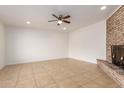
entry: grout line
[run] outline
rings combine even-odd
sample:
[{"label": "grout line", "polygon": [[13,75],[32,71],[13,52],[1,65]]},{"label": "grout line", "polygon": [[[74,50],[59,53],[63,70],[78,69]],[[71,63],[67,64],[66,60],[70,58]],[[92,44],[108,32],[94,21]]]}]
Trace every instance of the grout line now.
[{"label": "grout line", "polygon": [[[59,86],[52,76],[52,75],[49,74],[47,70],[46,72],[51,78],[58,87],[59,87]],[[42,68],[45,70],[45,68],[43,66]]]},{"label": "grout line", "polygon": [[35,75],[34,77],[35,74],[32,68],[33,79],[35,84],[36,89],[37,87],[38,89],[38,86],[36,82]]},{"label": "grout line", "polygon": [[17,76],[15,87],[15,89],[18,83],[19,79],[19,77],[21,72],[22,66],[21,66],[19,70],[19,72]]}]

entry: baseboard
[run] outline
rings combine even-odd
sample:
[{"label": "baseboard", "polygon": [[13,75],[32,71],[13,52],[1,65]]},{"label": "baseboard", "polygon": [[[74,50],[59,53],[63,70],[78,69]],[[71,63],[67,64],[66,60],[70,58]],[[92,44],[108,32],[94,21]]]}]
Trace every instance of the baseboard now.
[{"label": "baseboard", "polygon": [[13,63],[8,63],[5,65],[10,65],[23,64],[30,63],[39,62],[50,61],[63,59],[69,59],[66,57],[62,58],[52,58],[54,59],[50,58],[52,59],[41,60],[43,59],[39,60],[41,59],[36,59],[25,61],[17,61]]},{"label": "baseboard", "polygon": [[97,61],[96,63],[84,60],[76,58],[69,57],[69,59],[71,59],[79,61],[86,62],[90,63],[97,64]]},{"label": "baseboard", "polygon": [[[17,61],[13,63],[9,63],[5,65],[10,65],[23,64],[29,63],[40,62],[49,61],[60,60],[64,59],[62,60],[66,59],[70,59],[84,62],[92,63],[94,62],[91,62],[84,60],[76,58],[69,57],[66,57],[62,58],[56,58],[48,59],[44,60],[36,59],[25,61]],[[95,62],[94,64],[96,64]],[[2,68],[3,68],[3,67],[2,66]]]}]

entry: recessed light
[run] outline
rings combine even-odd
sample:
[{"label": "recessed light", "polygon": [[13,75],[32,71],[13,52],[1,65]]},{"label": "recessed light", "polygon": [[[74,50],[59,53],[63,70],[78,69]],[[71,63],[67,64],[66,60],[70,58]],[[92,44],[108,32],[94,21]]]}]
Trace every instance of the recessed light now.
[{"label": "recessed light", "polygon": [[107,6],[103,6],[99,9],[104,10],[108,7]]},{"label": "recessed light", "polygon": [[64,27],[63,26],[63,30],[66,30],[68,28]]},{"label": "recessed light", "polygon": [[30,21],[26,21],[26,24],[31,24],[31,22]]}]

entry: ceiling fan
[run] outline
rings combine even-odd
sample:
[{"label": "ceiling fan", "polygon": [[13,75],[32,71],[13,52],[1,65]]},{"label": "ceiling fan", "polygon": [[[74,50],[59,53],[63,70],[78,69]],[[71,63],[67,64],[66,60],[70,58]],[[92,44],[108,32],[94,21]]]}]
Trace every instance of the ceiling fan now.
[{"label": "ceiling fan", "polygon": [[58,26],[64,22],[65,23],[66,23],[70,24],[71,22],[65,19],[67,19],[71,17],[70,15],[65,16],[61,15],[57,16],[54,14],[51,15],[53,16],[57,19],[55,20],[50,20],[47,22],[53,22],[57,21],[57,24]]}]

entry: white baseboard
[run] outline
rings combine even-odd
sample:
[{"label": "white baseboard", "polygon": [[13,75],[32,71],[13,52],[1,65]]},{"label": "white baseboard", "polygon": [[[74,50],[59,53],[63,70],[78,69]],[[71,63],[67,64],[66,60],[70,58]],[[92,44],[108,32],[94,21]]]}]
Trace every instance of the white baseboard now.
[{"label": "white baseboard", "polygon": [[11,65],[22,64],[28,63],[39,62],[49,61],[62,59],[67,59],[67,57],[63,57],[65,58],[56,58],[46,59],[42,60],[44,59],[35,59],[22,61],[22,60],[14,62],[15,63],[7,63],[7,65]]},{"label": "white baseboard", "polygon": [[[24,60],[26,61],[19,60],[21,61],[17,61],[13,63],[9,63],[5,65],[9,65],[22,64],[28,63],[39,62],[50,61],[62,59],[71,59],[84,62],[92,63],[94,62],[91,62],[84,60],[76,58],[70,57],[64,57],[62,58],[57,58],[45,59],[47,60],[43,59],[45,60],[41,59],[37,59],[27,60],[28,61]],[[2,66],[1,69],[3,68]],[[95,62],[94,64],[96,64]]]},{"label": "white baseboard", "polygon": [[96,64],[98,63],[91,62],[84,60],[76,58],[69,57],[69,59],[71,59],[79,61],[91,63]]}]

